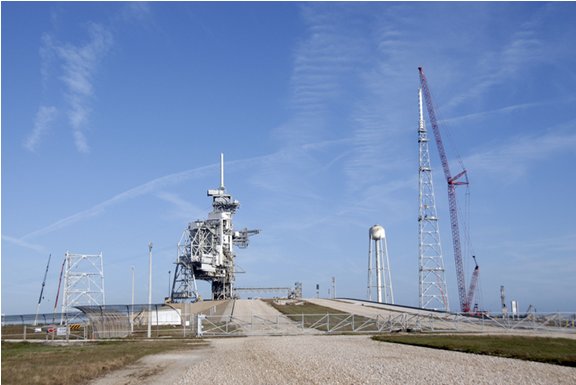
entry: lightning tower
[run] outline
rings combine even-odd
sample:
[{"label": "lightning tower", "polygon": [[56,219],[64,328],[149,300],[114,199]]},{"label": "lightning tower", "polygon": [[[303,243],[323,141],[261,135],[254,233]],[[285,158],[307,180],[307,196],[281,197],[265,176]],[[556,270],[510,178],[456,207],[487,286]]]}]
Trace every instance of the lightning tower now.
[{"label": "lightning tower", "polygon": [[433,184],[427,133],[424,120],[422,96],[422,89],[419,89],[418,97],[419,101],[419,121],[418,132],[419,154],[419,214],[418,218],[419,228],[419,307],[445,311],[449,311],[448,297],[444,272],[445,273],[440,237]]},{"label": "lightning tower", "polygon": [[239,207],[239,201],[233,199],[231,195],[227,193],[224,184],[224,163],[223,154],[221,154],[220,163],[220,185],[218,189],[209,189],[207,195],[212,198],[212,205],[213,209],[206,220],[197,220],[188,224],[178,244],[178,253],[170,300],[174,302],[196,301],[200,298],[195,280],[203,280],[211,283],[212,293],[212,299],[217,300],[234,298],[235,266],[235,254],[232,246],[243,248],[248,246],[249,236],[258,234],[260,230],[234,230],[232,222],[233,216]]}]

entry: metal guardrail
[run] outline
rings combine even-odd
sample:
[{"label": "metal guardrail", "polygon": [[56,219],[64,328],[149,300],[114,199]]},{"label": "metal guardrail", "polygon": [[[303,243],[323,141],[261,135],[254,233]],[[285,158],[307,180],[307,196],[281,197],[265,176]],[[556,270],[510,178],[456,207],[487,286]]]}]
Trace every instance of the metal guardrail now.
[{"label": "metal guardrail", "polygon": [[2,316],[2,339],[37,340],[78,340],[110,338],[146,338],[147,322],[152,319],[152,338],[173,338],[264,335],[292,335],[318,333],[334,334],[341,333],[362,333],[367,334],[405,332],[451,332],[455,333],[470,332],[489,332],[532,331],[550,333],[572,333],[576,335],[576,313],[532,313],[521,318],[511,318],[483,315],[476,317],[451,313],[431,312],[423,314],[408,313],[361,315],[346,313],[306,314],[289,314],[273,316],[255,314],[243,317],[215,315],[215,309],[210,309],[204,314],[181,314],[180,310],[161,305],[153,305],[151,309],[153,313],[149,316],[148,305],[133,307],[129,306],[95,307],[80,313],[61,314],[29,315]]}]

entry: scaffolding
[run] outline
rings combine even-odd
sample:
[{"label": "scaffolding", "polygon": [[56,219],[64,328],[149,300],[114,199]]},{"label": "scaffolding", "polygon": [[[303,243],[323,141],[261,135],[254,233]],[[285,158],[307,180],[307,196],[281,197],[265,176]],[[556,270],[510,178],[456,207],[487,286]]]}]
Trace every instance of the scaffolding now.
[{"label": "scaffolding", "polygon": [[75,311],[77,306],[101,306],[105,305],[104,279],[103,264],[103,257],[102,253],[93,255],[72,253],[67,251],[65,255],[64,268],[64,283],[62,307],[62,313],[65,314]]}]

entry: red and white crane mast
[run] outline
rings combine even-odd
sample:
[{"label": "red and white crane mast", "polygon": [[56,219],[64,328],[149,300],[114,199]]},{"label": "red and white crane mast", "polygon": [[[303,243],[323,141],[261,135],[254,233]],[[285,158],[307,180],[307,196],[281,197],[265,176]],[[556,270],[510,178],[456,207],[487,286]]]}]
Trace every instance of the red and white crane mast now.
[{"label": "red and white crane mast", "polygon": [[455,262],[460,308],[462,312],[469,312],[471,307],[468,298],[473,297],[474,293],[467,295],[466,290],[462,256],[458,217],[456,194],[455,188],[459,185],[468,185],[467,171],[464,169],[453,177],[451,173],[443,142],[441,136],[429,88],[422,67],[419,67],[419,72],[421,87],[422,88],[430,122],[432,126],[434,135],[443,169],[448,186],[448,196],[450,217],[454,256]]}]

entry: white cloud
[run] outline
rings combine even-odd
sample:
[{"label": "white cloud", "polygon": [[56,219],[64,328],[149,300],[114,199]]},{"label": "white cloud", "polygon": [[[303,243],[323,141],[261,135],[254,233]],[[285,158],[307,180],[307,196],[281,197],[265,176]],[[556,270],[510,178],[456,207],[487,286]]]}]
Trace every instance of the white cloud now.
[{"label": "white cloud", "polygon": [[[85,210],[79,212],[59,220],[49,225],[22,236],[19,240],[22,241],[51,233],[87,219],[100,215],[108,209],[113,206],[132,199],[149,194],[155,193],[169,186],[178,184],[184,181],[204,176],[207,173],[214,172],[220,164],[212,164],[191,169],[157,178],[125,191],[114,196]],[[227,167],[254,167],[258,165],[270,163],[268,162],[280,154],[269,155],[227,162]],[[183,205],[183,201],[178,201],[176,196],[165,193],[158,193],[158,197],[174,204],[178,204]],[[186,208],[191,210],[191,205]]]},{"label": "white cloud", "polygon": [[176,218],[180,218],[184,220],[188,221],[192,219],[199,219],[205,217],[205,210],[201,209],[189,202],[183,199],[177,194],[161,191],[156,194],[157,197],[162,200],[169,203],[174,207],[172,216]]},{"label": "white cloud", "polygon": [[21,239],[5,235],[2,235],[2,239],[6,241],[16,245],[22,247],[35,251],[40,252],[45,252],[46,250],[44,246],[39,245],[27,242]]},{"label": "white cloud", "polygon": [[85,132],[88,128],[91,109],[90,105],[94,94],[94,77],[99,64],[111,47],[113,43],[112,33],[103,25],[92,23],[88,26],[88,41],[82,45],[76,45],[69,43],[59,43],[51,36],[46,33],[43,37],[43,45],[41,49],[42,67],[42,74],[45,83],[48,75],[48,62],[55,61],[61,74],[59,78],[65,86],[65,97],[67,104],[65,112],[73,132],[74,142],[77,150],[82,153],[89,153],[89,147]]},{"label": "white cloud", "polygon": [[520,111],[536,107],[551,105],[555,103],[554,101],[547,101],[543,102],[523,103],[508,106],[492,110],[479,112],[451,118],[446,118],[438,121],[439,124],[448,124],[453,125],[457,123],[459,124],[477,121],[480,121],[485,118],[493,115],[508,114],[518,111]]},{"label": "white cloud", "polygon": [[530,162],[548,157],[548,156],[559,153],[563,151],[573,151],[576,147],[576,120],[572,120],[542,135],[527,135],[515,138],[500,146],[477,152],[473,155],[465,158],[463,162],[471,169],[479,171],[486,171],[498,175],[505,174],[506,180],[510,181],[515,177],[519,177],[525,174]]},{"label": "white cloud", "polygon": [[[491,52],[484,53],[485,60],[478,62],[479,66],[473,72],[477,74],[475,80],[474,85],[464,92],[460,92],[457,96],[444,105],[444,109],[449,109],[464,103],[468,103],[470,99],[478,98],[494,86],[501,84],[515,77],[519,76],[526,71],[527,67],[536,65],[549,60],[546,51],[546,46],[538,36],[539,23],[537,21],[529,22],[524,23],[521,28],[512,35],[509,41],[499,48]],[[540,18],[537,14],[536,19]]]},{"label": "white cloud", "polygon": [[58,112],[56,108],[52,106],[40,106],[36,115],[34,125],[33,131],[28,136],[24,144],[25,148],[33,152],[39,147],[42,140],[46,135],[50,128],[50,125],[57,115]]},{"label": "white cloud", "polygon": [[128,21],[132,20],[141,21],[145,20],[150,17],[151,13],[151,9],[148,2],[136,1],[133,1],[126,3],[124,7],[121,12],[121,17]]},{"label": "white cloud", "polygon": [[307,27],[307,34],[297,47],[295,51],[291,78],[291,107],[295,113],[291,121],[280,127],[277,131],[283,143],[290,145],[320,140],[327,125],[327,117],[326,112],[330,109],[330,105],[342,95],[345,83],[349,82],[355,71],[355,66],[360,63],[364,54],[365,45],[362,39],[357,36],[347,23],[348,12],[333,12],[327,7],[308,4],[302,7],[302,14]]}]

